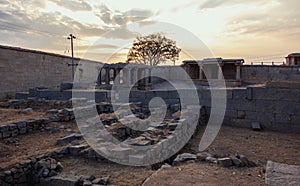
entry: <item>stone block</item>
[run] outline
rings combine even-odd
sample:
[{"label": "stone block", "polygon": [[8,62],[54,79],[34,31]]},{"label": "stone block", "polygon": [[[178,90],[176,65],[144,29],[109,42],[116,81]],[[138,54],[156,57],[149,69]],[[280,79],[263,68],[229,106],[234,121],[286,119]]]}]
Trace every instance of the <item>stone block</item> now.
[{"label": "stone block", "polygon": [[237,111],[237,119],[245,119],[246,115],[246,112],[244,111]]},{"label": "stone block", "polygon": [[17,128],[11,131],[11,136],[14,137],[18,135],[19,134],[19,130]]},{"label": "stone block", "polygon": [[266,177],[265,182],[266,180],[266,185],[299,185],[300,181],[300,166],[284,164],[283,164],[270,161],[267,162],[266,171]]},{"label": "stone block", "polygon": [[262,127],[259,122],[252,122],[251,125],[252,129],[256,131],[261,131],[262,129]]},{"label": "stone block", "polygon": [[62,82],[60,85],[60,89],[61,91],[71,89],[73,88],[73,82]]},{"label": "stone block", "polygon": [[231,100],[227,100],[227,109],[234,110],[240,110],[251,111],[255,111],[256,109],[256,101],[254,100],[238,99],[233,99]]},{"label": "stone block", "polygon": [[26,128],[27,125],[25,121],[19,121],[21,122],[16,122],[15,125],[19,128],[17,129]]},{"label": "stone block", "polygon": [[246,89],[233,89],[233,99],[236,99],[234,100],[238,99],[242,99],[242,100],[247,98],[247,93]]},{"label": "stone block", "polygon": [[231,122],[231,126],[240,127],[246,128],[250,128],[252,120],[251,122],[251,120],[243,119],[233,119]]},{"label": "stone block", "polygon": [[265,112],[263,113],[270,112],[274,112],[276,108],[276,102],[275,102],[272,100],[256,100],[255,109],[256,112]]},{"label": "stone block", "polygon": [[69,147],[69,151],[71,155],[76,155],[74,156],[79,155],[79,152],[84,149],[88,148],[88,145],[78,145],[76,146],[71,146]]},{"label": "stone block", "polygon": [[27,132],[27,127],[22,127],[24,128],[19,128],[19,134],[26,134]]},{"label": "stone block", "polygon": [[9,126],[7,125],[0,125],[0,131],[3,132],[9,131]]},{"label": "stone block", "polygon": [[229,158],[219,158],[217,161],[218,164],[223,167],[229,167],[233,165],[233,163],[231,159]]},{"label": "stone block", "polygon": [[2,134],[3,138],[6,138],[11,137],[11,131],[3,131]]},{"label": "stone block", "polygon": [[291,115],[291,124],[295,125],[299,125],[300,127],[300,115]]},{"label": "stone block", "polygon": [[252,120],[252,121],[256,121],[257,119],[257,117],[258,113],[256,112],[250,111],[246,111],[245,119]]},{"label": "stone block", "polygon": [[300,103],[289,101],[276,100],[275,102],[274,100],[274,113],[283,114],[281,113],[292,114],[299,114],[300,116]]}]

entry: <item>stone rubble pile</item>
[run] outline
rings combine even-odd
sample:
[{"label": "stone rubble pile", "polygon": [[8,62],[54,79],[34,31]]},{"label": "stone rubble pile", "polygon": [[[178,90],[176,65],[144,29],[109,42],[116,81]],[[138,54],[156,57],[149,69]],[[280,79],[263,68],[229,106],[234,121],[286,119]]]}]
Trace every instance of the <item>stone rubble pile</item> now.
[{"label": "stone rubble pile", "polygon": [[49,123],[49,119],[45,118],[41,118],[37,119],[33,119],[22,121],[12,123],[4,125],[0,125],[0,139],[11,138],[9,137],[14,137],[21,134],[25,134],[32,131],[45,129],[48,123]]},{"label": "stone rubble pile", "polygon": [[5,171],[1,171],[0,174],[0,185],[4,185],[2,186],[9,185],[34,185],[39,183],[42,178],[45,178],[57,175],[58,174],[62,171],[63,167],[60,162],[58,162],[54,159],[49,157],[41,156],[42,157],[32,158],[26,160],[14,165],[9,169]]},{"label": "stone rubble pile", "polygon": [[101,177],[102,178],[97,178],[94,176],[80,176],[66,175],[63,174],[59,175],[47,178],[46,179],[42,179],[40,185],[43,186],[101,186],[99,185],[104,186],[109,185],[109,176]]},{"label": "stone rubble pile", "polygon": [[233,167],[231,166],[238,167],[255,167],[256,165],[255,163],[249,160],[248,159],[248,158],[243,155],[235,155],[237,156],[232,155],[228,157],[217,158],[217,157],[210,154],[206,152],[202,152],[200,153],[195,154],[187,153],[179,154],[174,160],[172,165],[174,166],[182,164],[184,162],[194,161],[192,162],[199,161],[213,163],[223,167]]},{"label": "stone rubble pile", "polygon": [[74,110],[69,108],[65,108],[60,110],[54,109],[48,110],[46,114],[50,116],[49,117],[50,121],[61,122],[66,122],[74,120],[75,118],[73,111]]}]

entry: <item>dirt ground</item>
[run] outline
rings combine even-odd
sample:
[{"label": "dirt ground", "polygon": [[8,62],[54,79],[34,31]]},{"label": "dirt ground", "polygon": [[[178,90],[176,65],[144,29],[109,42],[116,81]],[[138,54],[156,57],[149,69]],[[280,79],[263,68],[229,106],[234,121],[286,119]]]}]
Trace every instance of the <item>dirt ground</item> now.
[{"label": "dirt ground", "polygon": [[[232,154],[243,154],[250,160],[256,163],[260,162],[264,165],[267,161],[267,160],[294,165],[300,165],[300,134],[291,134],[268,131],[258,132],[243,128],[236,128],[225,126],[223,126],[219,134],[211,146],[207,150],[207,152],[220,156],[226,156]],[[200,163],[190,163],[176,167],[173,167],[163,170],[157,174],[154,174],[146,185],[179,185],[177,186],[184,185],[265,185],[264,166],[260,166],[251,168],[238,168],[234,167],[228,168],[223,168],[213,164],[198,162]],[[202,136],[201,131],[198,136],[189,143],[183,151],[188,153],[190,148],[197,146]]]},{"label": "dirt ground", "polygon": [[45,115],[46,114],[42,112],[38,112],[26,113],[22,112],[22,109],[6,109],[0,108],[0,125],[3,124],[11,123],[21,121],[23,121],[27,119],[43,118]]},{"label": "dirt ground", "polygon": [[[234,167],[228,168],[223,168],[217,165],[204,162],[188,163],[178,166],[162,170],[157,174],[149,167],[132,167],[120,165],[106,161],[99,162],[92,160],[88,161],[87,159],[71,157],[67,157],[60,160],[64,168],[63,173],[75,175],[93,175],[97,177],[110,176],[110,182],[114,185],[141,185],[146,178],[153,174],[149,181],[146,185],[264,185],[264,166],[260,166],[251,168],[238,168]],[[266,131],[258,132],[243,128],[236,128],[223,126],[219,134],[213,143],[207,150],[209,153],[221,156],[225,156],[231,154],[242,154],[255,163],[260,162],[263,164],[270,160],[281,163],[285,163],[293,165],[300,165],[300,134],[295,134]],[[66,136],[78,130],[75,122],[56,122],[48,125],[53,128],[58,128],[63,125],[64,127],[56,133],[49,131],[37,131],[15,137],[17,143],[6,144],[4,140],[0,140],[0,167],[5,168],[29,157],[35,157],[44,153],[49,152],[61,147],[55,145],[56,140],[60,137]],[[30,115],[24,115],[17,110],[9,109],[0,109],[0,123],[6,123],[17,120],[39,117],[43,116],[43,113],[35,112]],[[197,146],[202,136],[202,130],[181,152],[192,152],[193,147]]]}]

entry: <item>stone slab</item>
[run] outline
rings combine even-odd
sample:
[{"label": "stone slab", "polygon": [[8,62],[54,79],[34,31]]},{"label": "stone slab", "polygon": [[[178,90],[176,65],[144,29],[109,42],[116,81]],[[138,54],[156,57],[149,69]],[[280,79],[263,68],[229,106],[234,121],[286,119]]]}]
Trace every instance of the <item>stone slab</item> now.
[{"label": "stone slab", "polygon": [[266,171],[266,177],[265,181],[266,185],[271,186],[279,185],[292,186],[300,185],[300,166],[292,165],[285,164],[269,161],[267,162]]}]

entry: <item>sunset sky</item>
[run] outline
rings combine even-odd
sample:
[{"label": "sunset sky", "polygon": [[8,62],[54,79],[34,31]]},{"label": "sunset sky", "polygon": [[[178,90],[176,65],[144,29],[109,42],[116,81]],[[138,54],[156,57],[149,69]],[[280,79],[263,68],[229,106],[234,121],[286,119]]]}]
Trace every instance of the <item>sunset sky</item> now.
[{"label": "sunset sky", "polygon": [[[190,43],[185,34],[181,34],[182,37],[176,36],[175,31],[161,25],[157,30],[147,29],[158,22],[175,25],[172,27],[186,30],[203,42],[211,52],[213,56],[206,56],[204,51],[200,57],[244,58],[247,63],[265,61],[283,62],[285,56],[292,52],[300,52],[300,0],[294,0],[176,0],[154,0],[150,1],[142,0],[85,0],[0,0],[0,44],[40,50],[59,54],[70,55],[70,41],[66,38],[71,32],[78,38],[74,40],[75,57],[82,57],[105,62],[125,61],[128,48],[136,36],[144,35],[149,32],[162,32],[168,37],[177,41],[177,39],[187,41],[181,47],[188,53],[201,53],[201,50],[195,41]],[[181,60],[190,58],[182,52]],[[177,64],[182,63],[178,60]]]}]

